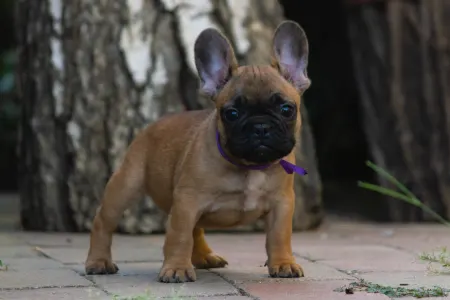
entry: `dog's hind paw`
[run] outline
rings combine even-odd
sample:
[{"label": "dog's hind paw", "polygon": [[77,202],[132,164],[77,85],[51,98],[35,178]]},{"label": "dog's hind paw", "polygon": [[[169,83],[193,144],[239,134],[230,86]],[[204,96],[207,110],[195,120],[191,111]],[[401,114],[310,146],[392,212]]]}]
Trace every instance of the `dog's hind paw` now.
[{"label": "dog's hind paw", "polygon": [[193,256],[192,259],[192,264],[198,269],[199,269],[222,268],[229,264],[228,263],[225,259],[218,255],[211,253],[208,254],[203,256],[197,256],[199,257]]}]

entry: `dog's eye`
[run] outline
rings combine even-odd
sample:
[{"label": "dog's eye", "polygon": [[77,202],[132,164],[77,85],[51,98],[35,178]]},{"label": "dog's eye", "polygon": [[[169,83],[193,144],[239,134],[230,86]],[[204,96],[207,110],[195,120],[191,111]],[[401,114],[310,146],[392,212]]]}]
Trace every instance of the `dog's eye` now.
[{"label": "dog's eye", "polygon": [[295,108],[292,105],[288,104],[282,104],[280,107],[281,115],[286,118],[292,118],[295,112]]},{"label": "dog's eye", "polygon": [[225,110],[224,115],[227,120],[231,122],[235,121],[239,119],[239,111],[237,109],[233,108],[228,108],[230,109]]}]

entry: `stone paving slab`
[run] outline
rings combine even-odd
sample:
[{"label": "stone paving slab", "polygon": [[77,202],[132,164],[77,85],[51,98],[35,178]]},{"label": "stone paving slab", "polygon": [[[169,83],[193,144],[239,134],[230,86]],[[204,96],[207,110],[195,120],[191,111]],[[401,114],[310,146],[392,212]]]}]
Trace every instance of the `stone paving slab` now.
[{"label": "stone paving slab", "polygon": [[[113,260],[118,263],[123,262],[150,261],[148,262],[163,262],[162,247],[135,247],[133,244],[133,247],[125,247],[121,246],[120,248],[113,246],[112,249]],[[80,264],[85,262],[88,251],[88,247],[84,248],[64,248],[60,247],[50,248],[43,248],[39,247],[38,249],[46,256],[66,264]]]},{"label": "stone paving slab", "polygon": [[31,289],[49,287],[68,287],[91,286],[92,282],[80,276],[74,271],[65,269],[55,270],[49,269],[44,271],[40,270],[15,271],[9,270],[0,272],[0,289]]},{"label": "stone paving slab", "polygon": [[56,261],[48,258],[42,257],[35,257],[31,258],[7,258],[2,260],[3,264],[8,266],[8,271],[20,271],[39,270],[60,269],[66,267],[61,263]]},{"label": "stone paving slab", "polygon": [[0,246],[0,256],[2,259],[13,258],[26,258],[39,257],[40,254],[34,249],[30,246],[24,245],[20,245],[22,246]]},{"label": "stone paving slab", "polygon": [[[137,263],[118,263],[119,271],[117,274],[120,276],[125,276],[146,275],[153,274],[155,269],[156,268],[160,268],[162,265],[162,263],[146,262],[141,262]],[[76,265],[69,265],[70,268],[75,271],[82,276],[86,276],[84,264],[78,264]]]},{"label": "stone paving slab", "polygon": [[297,284],[280,282],[274,283],[249,283],[244,285],[245,290],[256,297],[261,300],[273,300],[277,299],[290,300],[352,300],[363,300],[367,299],[382,300],[388,300],[389,298],[383,295],[367,293],[356,293],[352,295],[348,295],[344,293],[334,292],[334,290],[349,283],[345,281],[306,281]]},{"label": "stone paving slab", "polygon": [[[44,248],[62,247],[88,248],[90,239],[89,234],[83,233],[61,233],[35,232],[31,233],[27,232],[20,232],[14,235],[15,239],[23,243]],[[127,247],[131,244],[141,247],[162,246],[164,239],[164,234],[144,235],[134,235],[114,234],[113,239],[113,246],[119,247],[123,246]]]},{"label": "stone paving slab", "polygon": [[301,265],[305,273],[305,277],[297,279],[284,279],[270,278],[268,274],[268,269],[264,266],[254,266],[238,264],[231,264],[225,268],[212,270],[212,272],[219,274],[229,280],[236,283],[253,282],[296,282],[308,281],[331,280],[354,280],[356,278],[325,265],[317,264],[301,259],[297,259],[297,263]]},{"label": "stone paving slab", "polygon": [[373,272],[361,275],[360,277],[365,280],[369,282],[377,284],[390,286],[395,287],[399,287],[403,285],[408,288],[415,288],[420,287],[431,288],[437,286],[442,287],[440,288],[450,289],[450,276],[436,275],[430,274],[425,271],[421,271],[419,272]]},{"label": "stone paving slab", "polygon": [[[252,299],[251,297],[241,296],[209,296],[205,299],[218,300],[247,300]],[[192,298],[189,300],[193,300],[195,299],[200,300],[203,298]],[[183,298],[186,299],[190,299],[188,298]]]},{"label": "stone paving slab", "polygon": [[[420,298],[422,300],[446,300],[450,299],[450,296],[446,296],[448,297],[430,297]],[[412,297],[403,297],[399,298],[393,298],[393,300],[416,300],[419,298]]]},{"label": "stone paving slab", "polygon": [[0,246],[10,246],[23,245],[23,242],[14,235],[13,235],[10,233],[0,233]]},{"label": "stone paving slab", "polygon": [[398,250],[382,246],[372,244],[358,245],[354,245],[332,246],[328,245],[318,246],[305,244],[302,247],[294,248],[294,252],[302,256],[307,257],[313,260],[317,261],[338,260],[344,257],[350,257],[354,258],[358,256],[367,258],[368,260],[376,258],[391,256],[401,257],[401,256],[406,254]]},{"label": "stone paving slab", "polygon": [[435,250],[438,248],[446,247],[450,249],[450,240],[447,233],[447,236],[435,236],[431,235],[419,236],[418,235],[412,236],[403,236],[387,238],[378,241],[382,244],[400,249],[408,251],[415,254],[419,254],[423,252],[427,252]]},{"label": "stone paving slab", "polygon": [[[136,236],[116,234],[113,241],[113,257],[120,267],[119,275],[85,276],[84,265],[89,244],[89,234],[41,233],[0,233],[0,259],[8,265],[8,271],[0,271],[0,299],[75,299],[112,299],[115,294],[122,296],[143,295],[149,290],[152,297],[146,299],[211,299],[215,300],[274,299],[288,300],[293,299],[329,300],[352,299],[390,299],[383,295],[358,292],[350,296],[333,290],[360,279],[388,286],[398,286],[407,282],[410,287],[431,287],[435,285],[450,289],[450,275],[432,275],[427,272],[427,264],[417,261],[417,254],[424,250],[430,250],[450,244],[448,228],[434,225],[381,225],[354,223],[339,223],[322,226],[318,231],[295,233],[292,238],[293,249],[298,261],[305,270],[306,277],[298,279],[272,279],[267,274],[265,246],[265,237],[264,233],[240,234],[207,234],[207,240],[213,250],[227,259],[229,264],[225,269],[197,270],[198,282],[182,284],[164,284],[156,282],[156,277],[162,264],[162,247],[165,235]],[[430,300],[449,299],[447,298],[430,298]],[[410,300],[415,298],[399,298],[405,300]]]},{"label": "stone paving slab", "polygon": [[428,265],[418,260],[417,256],[394,249],[382,246],[368,244],[368,245],[326,246],[307,246],[293,250],[301,256],[306,257],[312,260],[317,261],[340,270],[351,271],[355,271],[361,273],[373,271],[421,271]]},{"label": "stone paving slab", "polygon": [[19,290],[0,291],[0,300],[28,300],[32,299],[53,300],[79,300],[83,299],[88,300],[112,300],[111,296],[98,289],[94,288],[47,288],[43,289]]},{"label": "stone paving slab", "polygon": [[200,297],[224,295],[240,296],[239,291],[232,285],[227,282],[219,276],[207,270],[196,270],[197,276],[197,281],[183,284],[167,284],[157,282],[157,277],[161,264],[153,264],[153,266],[147,269],[146,274],[133,275],[127,274],[103,275],[85,276],[91,280],[99,287],[111,294],[117,294],[128,297],[149,294],[154,297],[172,296],[191,297]]}]

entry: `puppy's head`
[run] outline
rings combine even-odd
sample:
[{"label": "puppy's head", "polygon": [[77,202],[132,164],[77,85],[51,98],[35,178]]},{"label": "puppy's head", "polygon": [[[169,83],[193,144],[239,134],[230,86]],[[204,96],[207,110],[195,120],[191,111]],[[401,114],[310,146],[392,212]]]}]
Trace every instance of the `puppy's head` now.
[{"label": "puppy's head", "polygon": [[307,75],[308,51],[308,40],[303,30],[296,22],[286,21],[279,25],[274,34],[272,44],[272,63],[264,66],[238,66],[232,47],[226,38],[215,29],[206,29],[198,37],[195,44],[195,61],[201,83],[201,90],[215,101],[217,112],[217,126],[223,141],[223,146],[233,157],[246,163],[261,164],[273,162],[286,156],[294,149],[301,124],[300,111],[300,101],[301,95],[310,85],[310,81]]}]

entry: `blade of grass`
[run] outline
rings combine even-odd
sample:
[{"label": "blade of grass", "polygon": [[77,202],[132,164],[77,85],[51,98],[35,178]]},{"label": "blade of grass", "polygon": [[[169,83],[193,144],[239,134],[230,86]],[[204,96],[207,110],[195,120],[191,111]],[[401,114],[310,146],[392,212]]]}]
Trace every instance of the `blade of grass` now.
[{"label": "blade of grass", "polygon": [[366,165],[382,176],[386,179],[390,181],[392,183],[401,191],[416,202],[420,202],[420,200],[405,186],[400,182],[392,175],[388,172],[370,161],[366,161]]},{"label": "blade of grass", "polygon": [[421,209],[429,214],[444,225],[449,226],[450,228],[450,222],[449,222],[429,207],[416,198],[414,199],[408,196],[398,192],[391,189],[385,188],[378,185],[373,184],[365,182],[359,181],[358,186],[363,188],[377,192],[384,195],[399,199],[417,207]]},{"label": "blade of grass", "polygon": [[373,184],[361,181],[358,181],[358,186],[363,188],[377,192],[381,194],[385,195],[402,200],[416,206],[420,206],[421,205],[416,203],[411,201],[410,197],[398,192],[391,189],[385,188],[378,185]]}]

